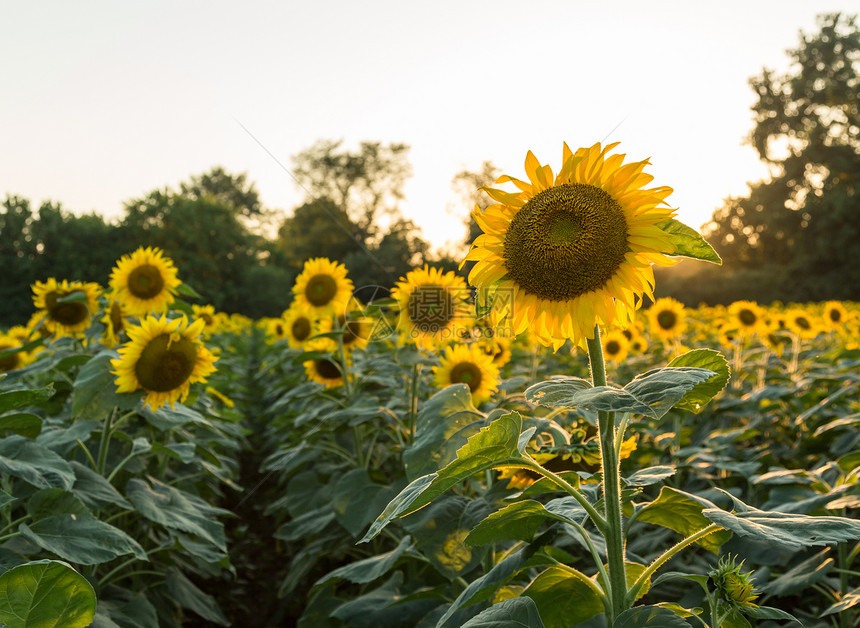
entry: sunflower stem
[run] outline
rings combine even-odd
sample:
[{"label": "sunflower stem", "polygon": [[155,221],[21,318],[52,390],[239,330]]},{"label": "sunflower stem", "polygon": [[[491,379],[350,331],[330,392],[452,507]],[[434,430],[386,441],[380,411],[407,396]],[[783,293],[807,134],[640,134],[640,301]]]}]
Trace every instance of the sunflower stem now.
[{"label": "sunflower stem", "polygon": [[[609,580],[610,613],[608,617],[610,626],[619,614],[628,608],[625,557],[624,529],[622,517],[619,466],[619,458],[615,444],[615,412],[600,411],[598,415],[599,435],[601,454],[601,467],[603,482],[605,527],[603,531],[607,549]],[[605,364],[599,326],[595,324],[594,337],[586,340],[592,377],[592,382],[595,387],[606,386]]]},{"label": "sunflower stem", "polygon": [[413,364],[410,394],[409,415],[409,443],[413,443],[415,436],[415,424],[417,416],[418,394],[418,387],[421,368],[421,364],[419,363],[414,365]]},{"label": "sunflower stem", "polygon": [[99,450],[99,455],[96,470],[100,475],[104,476],[112,428],[112,422],[118,408],[114,407],[105,419],[100,441]]}]

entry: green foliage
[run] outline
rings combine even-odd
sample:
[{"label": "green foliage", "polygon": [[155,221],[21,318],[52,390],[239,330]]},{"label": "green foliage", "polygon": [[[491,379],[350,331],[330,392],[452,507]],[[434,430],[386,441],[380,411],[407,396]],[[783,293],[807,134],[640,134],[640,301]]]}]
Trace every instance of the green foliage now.
[{"label": "green foliage", "polygon": [[45,626],[61,626],[65,628],[84,628],[90,625],[95,615],[96,595],[92,585],[69,565],[61,561],[49,560],[39,560],[20,565],[0,574],[0,618],[5,628],[35,628]]}]

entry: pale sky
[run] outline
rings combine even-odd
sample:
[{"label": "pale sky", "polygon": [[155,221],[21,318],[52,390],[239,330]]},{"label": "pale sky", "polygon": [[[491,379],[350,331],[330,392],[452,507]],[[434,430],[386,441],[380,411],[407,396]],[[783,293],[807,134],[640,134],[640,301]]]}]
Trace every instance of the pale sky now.
[{"label": "pale sky", "polygon": [[36,205],[51,198],[75,213],[95,211],[111,218],[122,215],[122,202],[221,165],[233,172],[247,172],[267,207],[290,211],[304,199],[290,177],[236,122],[245,126],[283,163],[321,138],[342,139],[352,149],[364,140],[407,143],[413,168],[402,210],[435,246],[464,239],[467,207],[457,207],[450,181],[457,172],[491,160],[505,172],[521,179],[527,150],[558,169],[564,140],[573,148],[603,140],[618,141],[630,160],[651,157],[654,184],[674,187],[669,203],[680,210],[677,218],[698,229],[727,196],[745,194],[748,182],[766,177],[766,170],[743,140],[752,127],[750,78],[765,66],[784,71],[789,63],[785,50],[798,47],[800,30],[815,33],[815,15],[826,12],[860,13],[860,1],[805,0],[696,2],[450,1],[225,2],[0,1],[0,196],[10,193],[27,197]]}]

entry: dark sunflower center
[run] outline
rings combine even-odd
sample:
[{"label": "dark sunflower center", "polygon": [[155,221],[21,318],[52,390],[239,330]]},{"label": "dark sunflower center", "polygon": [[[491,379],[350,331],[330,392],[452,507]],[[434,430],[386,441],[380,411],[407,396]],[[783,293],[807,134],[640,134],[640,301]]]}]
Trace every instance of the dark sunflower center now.
[{"label": "dark sunflower center", "polygon": [[311,304],[318,307],[325,305],[331,301],[337,293],[337,284],[334,278],[326,274],[313,275],[309,280],[305,289],[305,296]]},{"label": "dark sunflower center", "polygon": [[346,320],[345,316],[341,315],[338,319],[338,323],[340,327],[344,331],[342,339],[344,345],[348,346],[354,343],[363,337],[361,332],[362,332],[361,322],[357,320]]},{"label": "dark sunflower center", "polygon": [[795,324],[800,328],[806,330],[810,329],[811,325],[807,318],[803,317],[797,317],[795,320]]},{"label": "dark sunflower center", "polygon": [[183,337],[170,343],[170,334],[164,333],[150,340],[142,352],[135,366],[135,374],[142,388],[154,392],[167,392],[177,389],[187,382],[193,371],[197,358],[197,349],[192,340]]},{"label": "dark sunflower center", "polygon": [[658,313],[657,318],[658,325],[665,330],[669,330],[674,328],[677,321],[677,317],[676,313],[670,310],[663,310]]},{"label": "dark sunflower center", "polygon": [[426,333],[437,333],[448,326],[454,315],[453,301],[448,290],[441,286],[421,285],[414,288],[409,297],[407,314],[412,322],[419,331]]},{"label": "dark sunflower center", "polygon": [[510,224],[505,238],[504,249],[505,266],[510,276],[521,288],[543,299],[557,301],[568,300],[604,286],[623,262],[628,249],[626,217],[620,205],[605,191],[592,185],[575,183],[556,186],[535,195],[516,214]]},{"label": "dark sunflower center", "polygon": [[284,334],[284,326],[280,323],[276,323],[275,328],[275,332],[278,337],[282,337]]},{"label": "dark sunflower center", "polygon": [[829,311],[829,317],[832,322],[836,323],[840,322],[841,318],[841,312],[838,310],[834,308]]},{"label": "dark sunflower center", "polygon": [[45,303],[51,319],[64,325],[71,326],[76,325],[86,320],[89,315],[89,311],[85,302],[77,301],[73,301],[59,302],[58,300],[68,296],[73,293],[53,291],[45,295]]},{"label": "dark sunflower center", "polygon": [[208,313],[204,312],[200,314],[199,318],[203,319],[206,327],[212,327],[214,324],[214,320],[212,316]]},{"label": "dark sunflower center", "polygon": [[741,309],[738,314],[738,317],[742,325],[747,326],[754,326],[758,319],[755,313],[748,309]]},{"label": "dark sunflower center", "polygon": [[340,379],[342,375],[337,363],[327,358],[322,358],[314,361],[315,369],[319,376],[325,379]]},{"label": "dark sunflower center", "polygon": [[305,340],[310,336],[311,330],[311,324],[308,318],[301,317],[294,320],[291,325],[291,332],[294,338],[300,342]]},{"label": "dark sunflower center", "polygon": [[124,321],[121,306],[116,301],[112,301],[109,314],[111,324],[114,334],[117,334],[124,329]]},{"label": "dark sunflower center", "polygon": [[128,284],[128,290],[134,296],[140,299],[146,300],[151,299],[159,295],[164,287],[164,280],[159,270],[156,266],[149,264],[144,264],[137,267],[129,273]]},{"label": "dark sunflower center", "polygon": [[464,383],[468,385],[471,392],[475,392],[480,387],[482,378],[482,372],[479,366],[471,362],[464,362],[455,365],[452,369],[450,375],[450,379],[451,383]]},{"label": "dark sunflower center", "polygon": [[619,342],[615,340],[610,340],[606,345],[605,350],[607,354],[612,355],[617,355],[621,350],[621,346]]},{"label": "dark sunflower center", "polygon": [[[0,357],[0,372],[6,372],[14,370],[18,368],[20,364],[20,353],[14,353],[5,357]],[[12,345],[6,344],[0,344],[0,352],[14,348]]]}]

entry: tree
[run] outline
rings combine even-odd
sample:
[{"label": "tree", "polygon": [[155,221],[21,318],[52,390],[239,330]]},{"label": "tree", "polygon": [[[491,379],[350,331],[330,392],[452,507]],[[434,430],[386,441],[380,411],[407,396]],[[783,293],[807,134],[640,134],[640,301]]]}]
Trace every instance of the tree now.
[{"label": "tree", "polygon": [[[729,199],[705,227],[705,234],[723,256],[725,268],[737,281],[749,283],[751,271],[757,282],[786,300],[860,299],[860,211],[856,195],[860,180],[860,36],[855,17],[831,14],[818,17],[819,32],[814,35],[801,34],[801,46],[789,52],[793,64],[785,75],[766,69],[750,82],[758,97],[754,107],[755,127],[748,139],[771,168],[771,179],[751,185],[749,196]],[[760,286],[749,285],[747,298],[760,298]]]},{"label": "tree", "polygon": [[264,213],[255,184],[247,182],[247,173],[241,173],[236,175],[226,172],[223,167],[217,166],[208,172],[200,175],[192,176],[189,181],[180,184],[180,195],[190,199],[198,200],[208,197],[222,204],[233,208],[238,214],[247,218],[258,217]]},{"label": "tree", "polygon": [[470,246],[476,237],[484,233],[475,221],[471,212],[476,206],[482,210],[492,204],[492,200],[481,188],[493,185],[502,171],[490,161],[484,161],[478,171],[472,171],[465,169],[455,175],[452,181],[452,188],[459,197],[462,205],[468,213],[465,221],[467,228],[466,247]]}]

